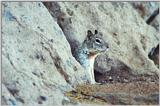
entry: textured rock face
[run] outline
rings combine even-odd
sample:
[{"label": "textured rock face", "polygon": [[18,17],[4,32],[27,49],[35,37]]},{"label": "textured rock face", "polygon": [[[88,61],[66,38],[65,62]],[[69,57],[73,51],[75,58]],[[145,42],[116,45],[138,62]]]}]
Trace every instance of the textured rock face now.
[{"label": "textured rock face", "polygon": [[[78,102],[97,104],[95,103],[106,105],[158,105],[159,101],[159,84],[157,83],[153,83],[136,82],[132,83],[118,83],[103,85],[85,85],[77,86],[76,90],[68,92],[64,95],[70,96],[68,97],[72,99],[70,100],[80,101]],[[77,98],[76,100],[74,99]]]},{"label": "textured rock face", "polygon": [[152,48],[152,49],[148,56],[149,56],[149,58],[153,60],[155,64],[159,67],[159,43],[156,47]]},{"label": "textured rock face", "polygon": [[44,104],[49,105],[54,104],[58,104],[60,105],[65,98],[63,95],[63,92],[72,88],[71,86],[80,83],[84,83],[83,76],[83,70],[81,66],[76,61],[72,56],[70,47],[62,31],[58,25],[53,19],[43,4],[39,2],[3,2],[2,5],[2,62],[2,83],[4,84],[6,93],[6,87],[14,97],[10,98],[6,97],[5,93],[2,92],[3,97],[7,104],[10,103],[9,100],[17,104],[21,103],[22,104]]},{"label": "textured rock face", "polygon": [[[96,29],[101,30],[104,36],[104,38],[110,45],[110,51],[106,54],[109,54],[109,57],[116,59],[123,62],[124,63],[137,73],[144,73],[151,74],[157,72],[158,72],[158,70],[154,63],[148,58],[148,54],[152,47],[156,46],[158,43],[158,35],[156,31],[153,27],[147,25],[145,22],[139,15],[132,7],[131,5],[125,2],[118,3],[114,2],[115,3],[107,2],[53,2],[51,3],[44,3],[46,7],[47,7],[51,14],[61,27],[68,41],[70,42],[72,50],[73,52],[77,43],[82,43],[86,36],[86,31],[89,29],[93,30]],[[97,71],[104,73],[103,72],[110,69],[111,68],[107,66],[105,58],[106,58],[105,54],[100,58],[103,58],[103,64],[95,64]],[[97,63],[102,60],[100,59],[96,58]]]},{"label": "textured rock face", "polygon": [[[160,7],[159,6],[158,2],[131,2],[131,3],[133,6],[138,12],[142,18],[143,18],[146,22],[149,18],[154,12],[156,10]],[[155,19],[148,23],[151,25],[155,28],[156,28],[157,31],[159,31],[159,28],[158,17],[155,17]]]}]

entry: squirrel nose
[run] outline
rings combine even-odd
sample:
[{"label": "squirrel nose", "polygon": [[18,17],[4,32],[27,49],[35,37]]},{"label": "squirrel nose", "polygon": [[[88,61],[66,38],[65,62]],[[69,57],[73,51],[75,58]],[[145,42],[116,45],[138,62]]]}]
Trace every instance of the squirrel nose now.
[{"label": "squirrel nose", "polygon": [[107,50],[109,48],[109,44],[107,42],[106,46]]}]

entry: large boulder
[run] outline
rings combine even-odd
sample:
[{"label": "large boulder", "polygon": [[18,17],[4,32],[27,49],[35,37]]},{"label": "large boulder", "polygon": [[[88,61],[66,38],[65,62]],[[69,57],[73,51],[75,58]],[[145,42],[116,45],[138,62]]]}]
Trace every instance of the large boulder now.
[{"label": "large boulder", "polygon": [[40,2],[2,2],[2,79],[3,87],[2,91],[3,99],[3,104],[7,105],[11,104],[13,105],[17,104],[34,105],[38,104],[53,105],[62,105],[63,101],[67,101],[67,99],[63,94],[65,91],[73,89],[72,87],[77,84],[83,83],[86,81],[84,77],[84,71],[77,61],[72,56],[70,47],[63,33],[63,32],[59,26],[56,21],[54,21],[45,6]]},{"label": "large boulder", "polygon": [[[132,7],[136,9],[139,14],[147,23],[151,25],[155,28],[156,28],[157,31],[159,31],[159,24],[158,20],[159,18],[156,14],[155,16],[157,17],[153,17],[153,14],[155,14],[155,12],[158,8],[159,10],[159,4],[160,3],[151,1],[149,2],[131,2],[131,5],[134,6]],[[149,18],[151,17],[151,14],[153,18]],[[158,13],[159,15],[159,12]]]},{"label": "large boulder", "polygon": [[150,74],[157,73],[158,69],[155,65],[153,61],[148,58],[148,54],[152,47],[155,47],[158,43],[159,39],[158,38],[158,34],[155,29],[151,26],[147,25],[145,21],[144,21],[133,7],[129,3],[125,2],[44,2],[45,6],[46,6],[53,17],[58,23],[62,29],[65,35],[71,46],[73,53],[78,44],[82,43],[86,36],[87,29],[93,30],[97,29],[103,33],[104,39],[108,42],[110,46],[110,50],[108,53],[101,55],[102,57],[96,59],[95,69],[100,72],[104,72],[110,70],[111,66],[108,66],[107,59],[106,60],[108,54],[110,58],[123,62],[127,66],[131,68],[135,73],[142,74]]}]

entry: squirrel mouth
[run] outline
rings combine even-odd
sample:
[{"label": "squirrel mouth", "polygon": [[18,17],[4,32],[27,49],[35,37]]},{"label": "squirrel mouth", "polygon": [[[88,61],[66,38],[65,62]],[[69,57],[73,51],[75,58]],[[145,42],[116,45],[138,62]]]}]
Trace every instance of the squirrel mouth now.
[{"label": "squirrel mouth", "polygon": [[96,57],[98,53],[94,52],[89,52],[88,57],[91,58],[95,58]]}]

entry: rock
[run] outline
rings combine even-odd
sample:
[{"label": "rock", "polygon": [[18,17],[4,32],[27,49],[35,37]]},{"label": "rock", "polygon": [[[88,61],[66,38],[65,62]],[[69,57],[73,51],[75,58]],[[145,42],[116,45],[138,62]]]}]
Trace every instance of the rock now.
[{"label": "rock", "polygon": [[53,18],[55,19],[62,29],[65,35],[71,46],[72,51],[73,53],[78,44],[82,43],[86,36],[87,29],[93,30],[97,29],[101,31],[106,42],[109,42],[110,47],[110,51],[105,54],[100,58],[96,58],[95,67],[96,71],[103,73],[108,71],[111,67],[106,62],[107,55],[109,55],[108,58],[115,59],[122,62],[131,69],[135,73],[142,74],[149,74],[158,73],[158,69],[155,65],[148,57],[148,53],[150,52],[151,48],[157,45],[159,40],[158,38],[158,34],[154,28],[146,24],[146,23],[140,16],[133,8],[129,3],[125,2],[113,2],[115,3],[107,2],[45,2],[44,4],[48,9]]},{"label": "rock", "polygon": [[159,43],[157,46],[152,48],[148,56],[149,56],[150,59],[154,61],[155,65],[157,65],[159,68]]},{"label": "rock", "polygon": [[158,8],[158,3],[156,2],[131,2],[131,4],[136,10],[140,15],[140,16],[146,20],[147,20],[148,17],[152,14],[154,10]]},{"label": "rock", "polygon": [[114,62],[116,62],[112,59],[110,59],[107,55],[101,54],[103,55],[99,55],[96,59],[94,65],[95,68],[93,69],[97,72],[102,73],[102,74],[107,72],[111,70],[112,66],[114,66]]},{"label": "rock", "polygon": [[6,85],[2,84],[2,105],[11,105],[15,106],[19,104],[19,105],[23,105],[21,103],[17,102],[15,98],[14,97],[5,86]]},{"label": "rock", "polygon": [[149,105],[153,104],[151,105],[157,105],[159,102],[159,93],[153,93],[155,94],[151,94],[147,96],[140,96],[134,97],[135,102],[137,102],[138,106],[140,104],[144,104],[145,106],[145,104]]},{"label": "rock", "polygon": [[[154,83],[138,82],[135,82],[131,83],[124,83],[126,84],[118,83],[102,85],[83,85],[77,86],[77,88],[73,91],[67,92],[67,94],[66,94],[71,100],[78,101],[81,103],[86,103],[95,104],[95,103],[99,105],[101,104],[106,105],[158,105],[159,97],[158,90],[159,92],[159,84]],[[90,99],[85,99],[87,98],[92,98]]]},{"label": "rock", "polygon": [[[24,105],[36,105],[40,104],[49,105],[61,105],[64,98],[67,98],[63,94],[65,91],[73,89],[74,86],[78,84],[85,83],[86,79],[84,76],[83,69],[71,54],[71,50],[69,44],[64,35],[63,32],[59,26],[52,18],[45,6],[40,2],[3,2],[2,5],[2,62],[3,60],[2,69],[2,81],[4,88],[6,87],[9,90],[2,89],[2,96],[4,94],[3,102],[5,105],[10,104],[8,99],[5,95],[12,95],[11,101],[14,106],[18,102]],[[43,95],[45,97],[39,97]],[[7,102],[4,101],[7,100]]]},{"label": "rock", "polygon": [[98,93],[93,96],[95,96],[100,97],[109,102],[111,103],[109,104],[116,105],[152,105],[150,104],[157,105],[158,103],[159,98],[158,100],[159,97],[158,94],[154,94],[154,96],[149,95],[149,96],[136,95],[132,94],[122,93],[115,93],[117,94],[113,93],[105,93],[107,94],[102,93]]},{"label": "rock", "polygon": [[[135,8],[141,17],[147,22],[147,21],[149,18],[154,12],[156,10],[159,8],[159,4],[156,2],[131,2],[131,4],[133,7],[134,8]],[[159,30],[158,16],[154,18],[155,19],[148,24],[152,25],[158,32]]]},{"label": "rock", "polygon": [[[105,70],[102,74],[102,71],[95,71],[95,75],[96,75],[95,77],[96,81],[102,84],[115,83],[119,82],[122,83],[134,82],[139,81],[153,82],[157,82],[159,81],[159,77],[158,74],[154,73],[156,74],[149,75],[145,73],[140,74],[133,71],[132,69],[122,62],[116,59],[112,59],[112,64],[110,65],[111,69],[110,70],[105,72]],[[158,59],[157,54],[155,51],[154,54],[151,56],[153,60],[157,60]]]}]

